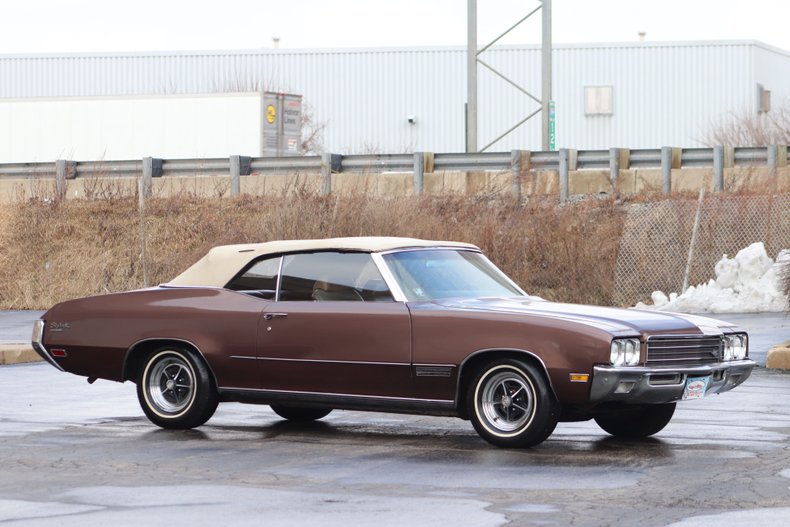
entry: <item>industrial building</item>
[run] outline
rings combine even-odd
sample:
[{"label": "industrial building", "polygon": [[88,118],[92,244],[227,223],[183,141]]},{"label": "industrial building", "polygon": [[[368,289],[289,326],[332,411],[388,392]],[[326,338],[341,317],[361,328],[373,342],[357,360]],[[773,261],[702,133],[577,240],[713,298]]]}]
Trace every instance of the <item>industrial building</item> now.
[{"label": "industrial building", "polygon": [[[466,50],[460,47],[317,50],[265,49],[258,50],[133,53],[0,55],[0,101],[21,103],[39,98],[91,98],[275,91],[300,94],[315,123],[324,124],[323,150],[340,153],[462,152],[465,148]],[[557,44],[553,48],[553,99],[555,108],[556,146],[579,149],[683,147],[703,146],[710,127],[735,112],[770,112],[790,99],[790,53],[756,41],[698,41],[694,42],[646,42],[570,45]],[[479,146],[486,145],[540,105],[483,67],[478,72]],[[493,47],[480,57],[532,93],[540,93],[540,45]],[[541,141],[539,115],[489,147],[488,151],[540,150]],[[6,116],[0,124],[0,140],[20,128]],[[211,151],[212,157],[248,153],[237,151]],[[198,126],[213,127],[212,119],[197,119]],[[204,145],[195,156],[208,154]],[[42,154],[36,161],[50,161]]]}]

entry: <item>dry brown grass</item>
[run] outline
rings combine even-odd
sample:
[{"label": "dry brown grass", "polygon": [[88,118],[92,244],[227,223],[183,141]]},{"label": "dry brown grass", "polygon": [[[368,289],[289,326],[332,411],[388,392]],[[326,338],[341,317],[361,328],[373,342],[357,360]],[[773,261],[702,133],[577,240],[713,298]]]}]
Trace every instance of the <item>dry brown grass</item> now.
[{"label": "dry brown grass", "polygon": [[590,200],[558,207],[553,199],[532,199],[524,205],[502,197],[471,197],[377,198],[361,194],[343,197],[331,196],[323,197],[304,191],[275,197],[201,198],[190,196],[151,199],[147,203],[144,218],[138,211],[136,199],[123,197],[101,200],[70,200],[46,204],[36,200],[7,205],[5,226],[0,230],[0,309],[46,308],[65,299],[141,287],[147,274],[149,285],[167,281],[196,260],[214,245],[268,240],[371,235],[409,236],[432,239],[467,241],[479,245],[491,259],[529,292],[554,300],[603,304],[611,302],[617,252],[625,211],[611,200]]}]

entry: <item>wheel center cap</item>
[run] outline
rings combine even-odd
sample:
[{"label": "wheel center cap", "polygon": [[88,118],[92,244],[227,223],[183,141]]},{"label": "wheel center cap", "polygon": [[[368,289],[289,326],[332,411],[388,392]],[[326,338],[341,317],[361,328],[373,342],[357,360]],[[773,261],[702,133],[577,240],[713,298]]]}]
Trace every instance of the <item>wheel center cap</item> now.
[{"label": "wheel center cap", "polygon": [[169,390],[173,390],[175,386],[175,381],[173,380],[167,380],[166,385],[166,389]]},{"label": "wheel center cap", "polygon": [[506,395],[502,397],[502,405],[507,408],[508,407],[511,405],[512,401],[511,397],[507,395]]}]

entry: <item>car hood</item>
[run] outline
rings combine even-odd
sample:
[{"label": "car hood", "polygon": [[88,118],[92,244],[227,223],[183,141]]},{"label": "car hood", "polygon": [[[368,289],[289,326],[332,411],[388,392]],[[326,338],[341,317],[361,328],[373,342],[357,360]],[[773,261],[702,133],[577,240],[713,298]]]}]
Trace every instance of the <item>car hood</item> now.
[{"label": "car hood", "polygon": [[615,335],[640,333],[647,334],[721,334],[724,328],[730,329],[736,327],[729,323],[701,316],[674,313],[549,302],[536,297],[518,297],[514,298],[448,299],[434,301],[435,304],[446,309],[453,309],[529,316],[534,317],[548,317],[595,327]]}]

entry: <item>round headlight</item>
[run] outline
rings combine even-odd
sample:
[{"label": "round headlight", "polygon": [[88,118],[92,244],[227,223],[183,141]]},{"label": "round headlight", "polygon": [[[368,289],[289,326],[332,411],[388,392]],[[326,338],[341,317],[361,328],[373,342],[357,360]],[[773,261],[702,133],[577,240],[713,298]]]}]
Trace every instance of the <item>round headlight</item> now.
[{"label": "round headlight", "polygon": [[733,360],[734,354],[734,336],[725,336],[723,339],[723,343],[724,347],[723,352],[723,361],[729,361]]},{"label": "round headlight", "polygon": [[734,345],[733,358],[736,360],[742,360],[746,358],[747,352],[747,338],[745,334],[734,335]]},{"label": "round headlight", "polygon": [[629,339],[625,341],[625,347],[624,360],[627,365],[632,366],[637,365],[639,361],[639,341],[633,339]]},{"label": "round headlight", "polygon": [[623,365],[625,357],[624,356],[624,342],[620,340],[614,340],[612,342],[610,354],[610,360],[611,364],[615,366],[619,366]]}]

